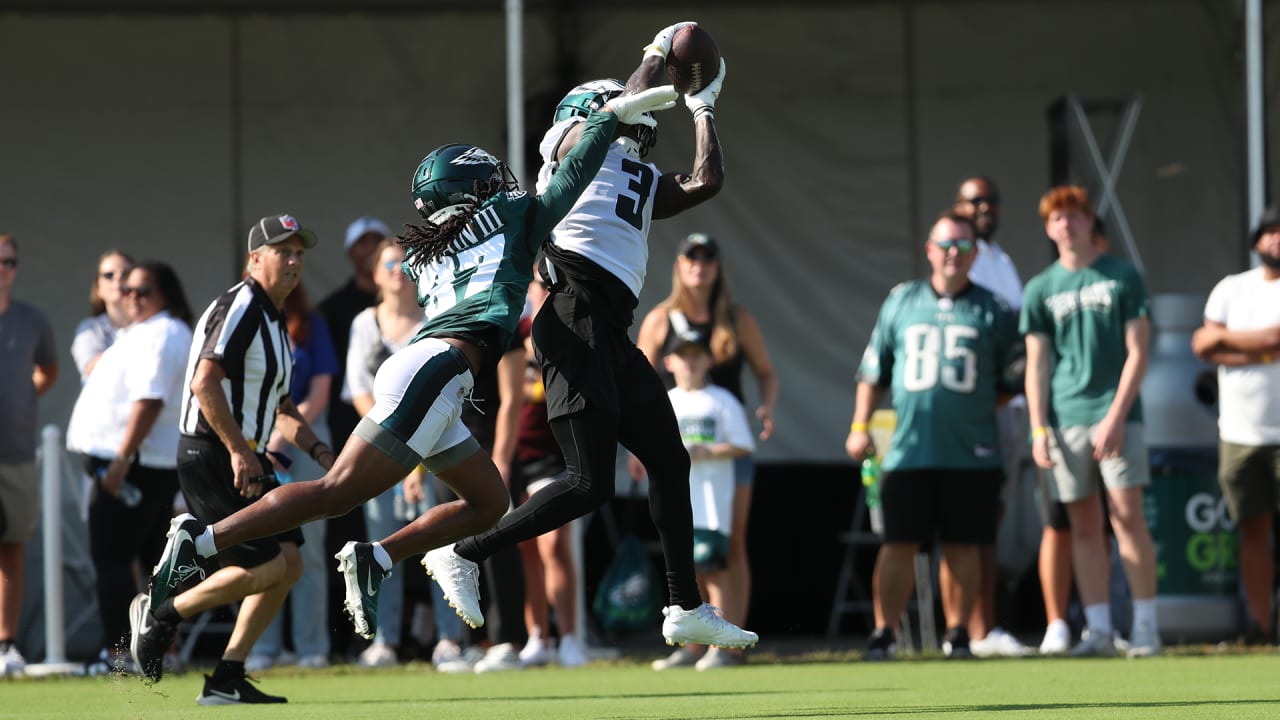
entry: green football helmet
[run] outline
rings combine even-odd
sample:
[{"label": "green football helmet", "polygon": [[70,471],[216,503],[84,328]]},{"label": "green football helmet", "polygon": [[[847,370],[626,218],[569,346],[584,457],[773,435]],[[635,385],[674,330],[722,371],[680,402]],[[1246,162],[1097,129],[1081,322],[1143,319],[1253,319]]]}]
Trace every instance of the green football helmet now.
[{"label": "green football helmet", "polygon": [[[572,89],[557,105],[553,118],[553,124],[574,117],[586,117],[592,112],[600,109],[611,99],[625,92],[625,86],[615,79],[607,78],[586,82]],[[638,143],[641,157],[645,156],[657,142],[657,128],[643,125],[634,125],[634,136]]]},{"label": "green football helmet", "polygon": [[[478,147],[465,144],[449,144],[435,149],[422,160],[414,174],[411,189],[415,206],[422,217],[436,225],[481,203],[498,192],[519,190],[518,183],[506,165],[490,153]],[[491,192],[483,198],[478,192]],[[491,185],[497,189],[489,190]]]}]

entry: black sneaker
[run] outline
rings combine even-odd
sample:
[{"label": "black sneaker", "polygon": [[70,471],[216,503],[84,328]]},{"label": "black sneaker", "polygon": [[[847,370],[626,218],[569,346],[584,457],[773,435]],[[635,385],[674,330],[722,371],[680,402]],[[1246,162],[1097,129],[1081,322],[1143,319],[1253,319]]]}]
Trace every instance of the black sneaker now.
[{"label": "black sneaker", "polygon": [[896,653],[896,634],[891,628],[877,628],[870,637],[864,656],[864,660],[872,662],[892,660]]},{"label": "black sneaker", "polygon": [[974,657],[970,647],[970,639],[966,628],[960,627],[953,627],[948,630],[943,643],[943,649],[945,656],[949,659],[968,659]]},{"label": "black sneaker", "polygon": [[165,654],[172,643],[177,626],[159,621],[150,610],[150,602],[147,593],[139,593],[130,603],[129,616],[131,628],[130,651],[134,664],[143,677],[153,682],[159,682],[163,676]]},{"label": "black sneaker", "polygon": [[350,541],[334,556],[338,561],[338,571],[343,574],[345,591],[344,606],[354,625],[356,634],[367,639],[373,639],[377,626],[378,597],[377,593],[383,580],[391,575],[383,570],[373,555],[372,544]]},{"label": "black sneaker", "polygon": [[288,703],[285,697],[268,695],[260,691],[250,683],[257,681],[243,675],[236,679],[220,683],[215,683],[211,675],[205,675],[205,682],[201,693],[197,697],[197,704],[204,706],[243,704],[271,704]]},{"label": "black sneaker", "polygon": [[1248,647],[1262,647],[1273,646],[1277,644],[1276,633],[1275,627],[1268,631],[1264,631],[1256,623],[1250,622],[1244,634],[1241,639],[1242,644]]}]

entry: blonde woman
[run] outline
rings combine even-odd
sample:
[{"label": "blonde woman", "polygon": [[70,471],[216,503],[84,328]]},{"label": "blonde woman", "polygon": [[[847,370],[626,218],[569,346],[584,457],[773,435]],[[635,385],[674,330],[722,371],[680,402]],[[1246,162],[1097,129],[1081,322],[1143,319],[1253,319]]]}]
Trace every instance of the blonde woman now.
[{"label": "blonde woman", "polygon": [[119,330],[129,325],[131,321],[123,292],[126,276],[134,264],[133,258],[118,250],[108,250],[100,256],[94,278],[91,284],[89,296],[91,314],[77,325],[71,347],[71,351],[83,384],[104,351],[113,344]]},{"label": "blonde woman", "polygon": [[[637,344],[670,389],[675,381],[662,363],[669,340],[679,335],[692,335],[711,348],[714,361],[709,373],[711,383],[723,387],[744,403],[742,373],[745,364],[757,381],[760,403],[753,413],[760,424],[759,440],[767,440],[773,432],[773,412],[778,396],[778,382],[759,327],[752,315],[732,300],[716,240],[705,233],[691,233],[682,244],[673,267],[671,295],[646,315],[638,334]],[[733,498],[728,565],[730,594],[723,610],[727,620],[741,626],[745,622],[749,605],[751,577],[746,550],[747,524],[751,503],[754,466],[751,454],[735,459],[735,489]],[[740,664],[742,651],[720,649],[699,661],[704,668]],[[644,471],[634,456],[630,461],[631,474],[638,479]],[[677,659],[680,664],[693,664],[697,656],[686,651]]]}]

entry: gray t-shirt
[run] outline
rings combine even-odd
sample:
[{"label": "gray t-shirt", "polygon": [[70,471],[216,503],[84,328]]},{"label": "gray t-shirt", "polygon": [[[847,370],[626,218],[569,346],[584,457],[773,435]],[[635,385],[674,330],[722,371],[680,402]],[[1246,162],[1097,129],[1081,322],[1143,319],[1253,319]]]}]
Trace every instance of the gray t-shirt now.
[{"label": "gray t-shirt", "polygon": [[56,361],[56,350],[52,329],[44,313],[32,305],[11,299],[9,308],[0,315],[0,463],[32,462],[35,458],[37,417],[36,394],[32,378],[35,367],[53,365]]}]

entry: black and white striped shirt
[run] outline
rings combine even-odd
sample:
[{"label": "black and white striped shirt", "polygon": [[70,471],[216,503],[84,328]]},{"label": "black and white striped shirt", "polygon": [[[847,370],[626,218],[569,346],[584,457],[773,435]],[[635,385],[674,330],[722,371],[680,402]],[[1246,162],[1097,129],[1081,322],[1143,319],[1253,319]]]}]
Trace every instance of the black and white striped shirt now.
[{"label": "black and white striped shirt", "polygon": [[280,402],[288,397],[293,366],[291,348],[284,317],[261,287],[250,277],[232,287],[212,303],[201,316],[194,330],[184,383],[180,427],[184,435],[217,437],[201,410],[197,399],[189,388],[200,359],[209,359],[219,363],[226,375],[222,386],[235,421],[252,449],[264,450],[273,428],[276,412]]}]

